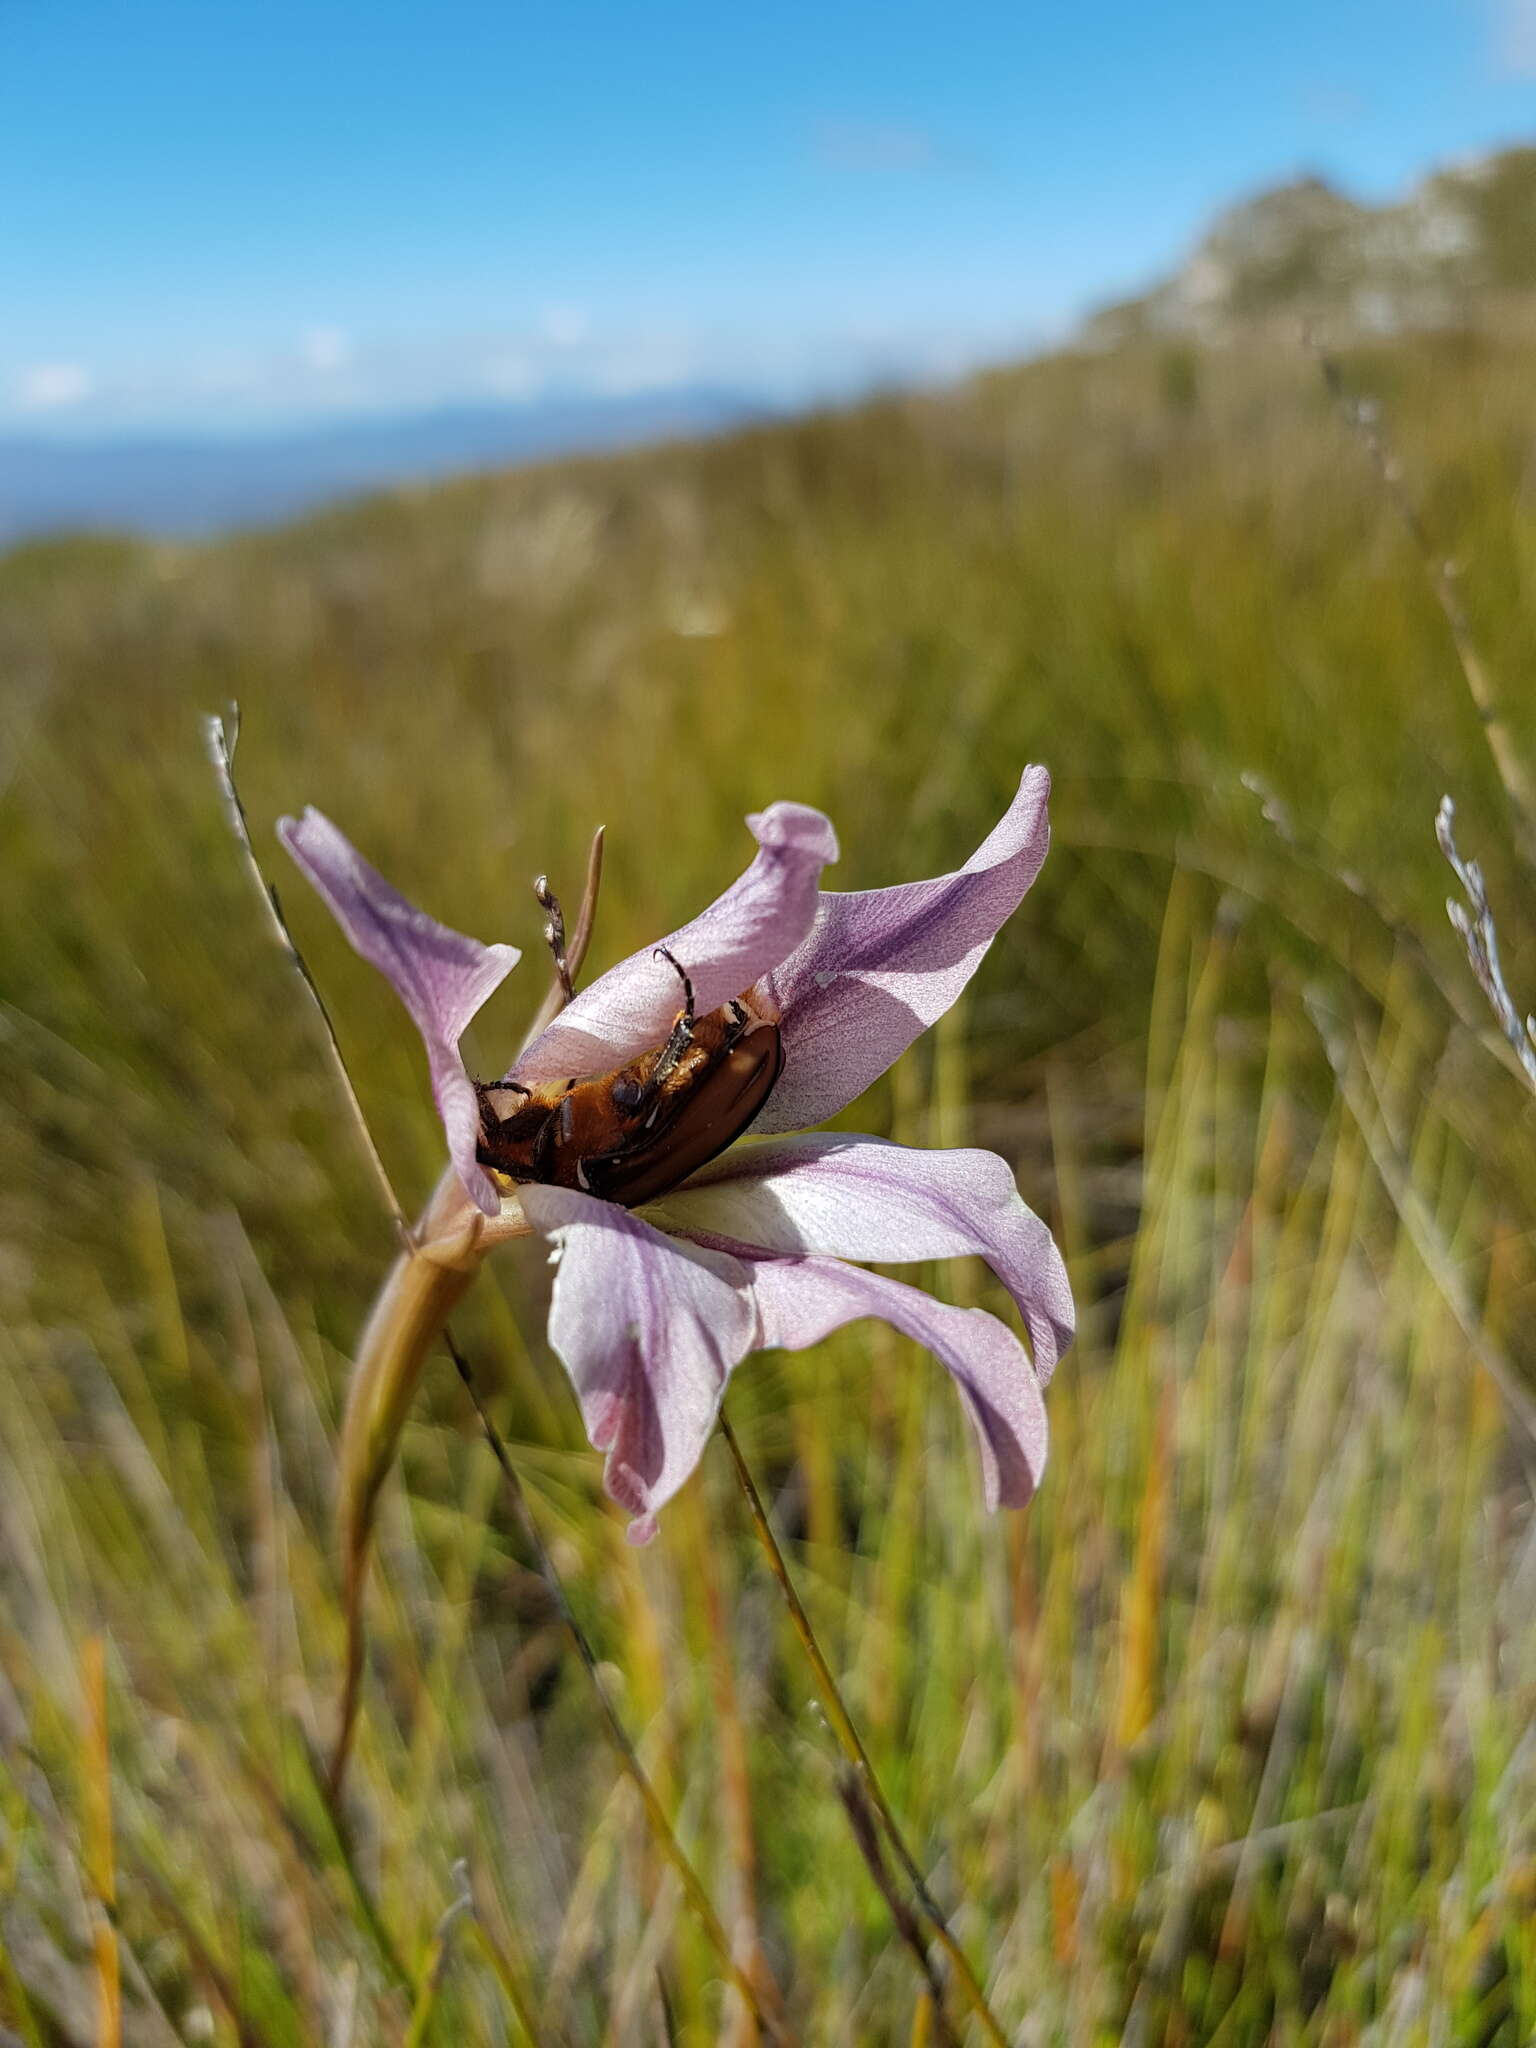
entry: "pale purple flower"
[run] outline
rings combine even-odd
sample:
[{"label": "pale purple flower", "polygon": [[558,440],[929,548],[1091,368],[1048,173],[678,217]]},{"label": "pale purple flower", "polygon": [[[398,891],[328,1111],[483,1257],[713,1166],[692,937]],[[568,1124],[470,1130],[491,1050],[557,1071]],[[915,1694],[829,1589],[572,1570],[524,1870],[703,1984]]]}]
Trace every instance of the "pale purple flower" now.
[{"label": "pale purple flower", "polygon": [[[612,1497],[636,1516],[630,1534],[641,1541],[702,1456],[732,1370],[752,1350],[808,1347],[847,1322],[879,1316],[930,1349],[951,1372],[976,1433],[988,1507],[1023,1505],[1040,1479],[1048,1442],[1042,1392],[1073,1333],[1073,1306],[1063,1264],[1046,1227],[1022,1202],[1007,1164],[983,1150],[918,1151],[866,1136],[803,1131],[844,1109],[952,1004],[1039,871],[1048,843],[1049,774],[1034,766],[999,824],[958,873],[868,892],[822,892],[821,869],[838,855],[830,822],[809,807],[780,802],[748,820],[759,850],[744,874],[691,923],[612,968],[574,998],[492,1089],[475,1086],[457,1049],[469,1020],[519,957],[511,946],[484,947],[413,910],[316,811],[278,830],[358,951],[390,978],[421,1032],[451,1158],[468,1197],[487,1217],[519,1212],[550,1243],[556,1267],[548,1334],[572,1379]],[[673,1075],[676,1130],[697,1141],[674,1186],[650,1168],[638,1207],[599,1197],[579,1157],[583,1117],[641,1092],[617,1071]],[[703,1130],[691,1107],[687,1069],[656,1062],[677,1021],[685,972],[702,1034],[712,1027],[721,1053],[697,1071],[717,1073],[730,1046],[782,1048],[776,1081],[759,1051],[752,1131],[765,1137],[711,1156],[718,1115]],[[860,1263],[893,1263],[981,1255],[1018,1304],[1031,1351],[1001,1319],[945,1305]],[[540,1164],[511,1181],[490,1160],[493,1134],[558,1119],[566,1093],[572,1105],[539,1142],[564,1151],[522,1146]],[[628,1140],[665,1168],[669,1142],[640,1132]],[[725,1115],[720,1143],[740,1134]]]}]

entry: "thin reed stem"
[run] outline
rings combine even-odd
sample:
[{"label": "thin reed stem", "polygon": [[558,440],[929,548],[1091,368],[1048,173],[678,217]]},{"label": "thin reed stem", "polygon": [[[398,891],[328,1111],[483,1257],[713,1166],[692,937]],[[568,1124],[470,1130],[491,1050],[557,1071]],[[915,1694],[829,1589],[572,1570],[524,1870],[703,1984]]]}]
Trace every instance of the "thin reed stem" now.
[{"label": "thin reed stem", "polygon": [[993,2048],[1008,2048],[1008,2039],[989,2004],[976,1972],[951,1932],[898,1823],[794,1585],[759,1492],[728,1416],[722,1407],[719,1423],[760,1545],[777,1584],[814,1677],[818,1697],[843,1754],[880,1819],[892,1847],[947,1958],[966,1999]]},{"label": "thin reed stem", "polygon": [[1349,1042],[1316,995],[1306,998],[1308,1012],[1320,1037],[1342,1099],[1364,1141],[1374,1167],[1409,1239],[1466,1341],[1470,1355],[1478,1362],[1500,1397],[1506,1417],[1526,1439],[1521,1453],[1529,1481],[1536,1487],[1536,1402],[1523,1382],[1519,1370],[1479,1314],[1458,1263],[1421,1191],[1415,1186],[1411,1169],[1393,1132],[1362,1045]]},{"label": "thin reed stem", "polygon": [[[557,2038],[551,2031],[547,2018],[535,2017],[511,1963],[476,1910],[471,1913],[466,1929],[467,1934],[482,1950],[506,1997],[531,2048],[550,2048]],[[557,2039],[563,2044],[566,2037],[561,2033]]]},{"label": "thin reed stem", "polygon": [[[727,1896],[734,1940],[749,1967],[763,1966],[757,1904],[757,1852],[748,1743],[737,1689],[729,1609],[718,1548],[712,1539],[706,1489],[701,1482],[676,1505],[685,1516],[690,1506],[697,1520],[691,1537],[685,1523],[682,1540],[693,1552],[706,1629],[714,1712],[724,1844],[734,1882]],[[756,2048],[759,2037],[748,2013],[742,2012],[739,2027],[721,2033],[721,2048]]]},{"label": "thin reed stem", "polygon": [[[436,2011],[437,2000],[448,1971],[456,1928],[467,1918],[474,1919],[474,1900],[470,1889],[467,1864],[460,1860],[453,1872],[457,1887],[455,1896],[441,1915],[429,1944],[403,2048],[423,2048],[430,2035]],[[516,2009],[521,2023],[523,2016],[520,2007]]]},{"label": "thin reed stem", "polygon": [[269,2048],[270,2036],[258,2030],[244,2009],[237,1984],[215,1958],[200,1933],[160,1873],[140,1862],[134,1880],[152,1898],[187,1948],[192,1971],[229,2020],[239,2048]]},{"label": "thin reed stem", "polygon": [[243,802],[233,773],[240,729],[239,705],[231,702],[226,719],[210,714],[204,721],[205,739],[230,824],[249,874],[264,905],[272,933],[305,990],[319,1022],[332,1075],[348,1107],[350,1119],[385,1203],[405,1243],[412,1239],[409,1223],[367,1122],[326,1005],[288,925],[275,886],[267,878],[256,855]]},{"label": "thin reed stem", "polygon": [[838,1792],[857,1846],[874,1883],[884,1899],[900,1937],[911,1952],[926,1989],[926,2001],[941,2048],[955,2048],[955,2040],[944,2009],[943,1989],[920,1924],[901,1895],[884,1862],[876,1816],[859,1772],[846,1762],[838,1776]]},{"label": "thin reed stem", "polygon": [[87,1638],[81,1652],[81,1679],[84,1698],[84,1723],[82,1732],[83,1826],[84,1859],[92,1904],[92,1941],[97,1991],[97,2048],[120,2048],[123,2036],[121,1969],[116,1930],[116,1884],[104,1638],[97,1633]]},{"label": "thin reed stem", "polygon": [[[737,1959],[725,1929],[702,1882],[684,1850],[604,1684],[594,1648],[572,1606],[528,1503],[527,1496],[500,1433],[483,1402],[467,1359],[446,1327],[443,1336],[506,1485],[514,1517],[577,1653],[598,1702],[606,1733],[619,1763],[639,1797],[659,1846],[679,1879],[687,1899],[734,1986],[761,2027],[777,2044],[795,2040],[785,2021],[775,1986],[767,2004],[753,1978]],[[765,1989],[773,1984],[760,1957]]]},{"label": "thin reed stem", "polygon": [[1448,626],[1466,686],[1483,729],[1491,758],[1513,813],[1517,845],[1527,865],[1536,866],[1536,783],[1507,723],[1491,674],[1484,661],[1457,585],[1454,565],[1438,552],[1422,515],[1403,482],[1401,466],[1376,423],[1375,412],[1349,398],[1340,362],[1308,334],[1327,388],[1345,421],[1361,440],[1384,492],[1393,507],[1423,565],[1432,592]]}]

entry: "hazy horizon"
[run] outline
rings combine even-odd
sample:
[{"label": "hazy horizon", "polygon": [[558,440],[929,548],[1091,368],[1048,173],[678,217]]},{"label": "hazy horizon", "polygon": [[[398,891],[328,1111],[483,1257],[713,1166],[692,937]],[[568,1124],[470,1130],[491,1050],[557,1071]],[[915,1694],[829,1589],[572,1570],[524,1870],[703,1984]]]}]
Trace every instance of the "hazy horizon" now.
[{"label": "hazy horizon", "polygon": [[781,10],[772,32],[683,3],[644,17],[594,4],[545,20],[472,7],[445,44],[410,3],[376,9],[364,48],[348,9],[281,2],[256,21],[164,0],[126,17],[96,1],[64,17],[27,5],[0,18],[0,175],[14,200],[0,223],[0,434],[52,437],[265,433],[443,408],[727,387],[791,405],[893,379],[931,380],[1050,344],[1102,300],[1135,290],[1180,260],[1216,210],[1248,193],[1311,172],[1378,203],[1440,164],[1536,133],[1536,3],[1363,5],[1340,19],[1315,0],[1276,19],[1239,17],[1197,0],[1150,20],[1120,0],[1094,15],[1026,17],[988,3],[943,22],[923,9]]}]

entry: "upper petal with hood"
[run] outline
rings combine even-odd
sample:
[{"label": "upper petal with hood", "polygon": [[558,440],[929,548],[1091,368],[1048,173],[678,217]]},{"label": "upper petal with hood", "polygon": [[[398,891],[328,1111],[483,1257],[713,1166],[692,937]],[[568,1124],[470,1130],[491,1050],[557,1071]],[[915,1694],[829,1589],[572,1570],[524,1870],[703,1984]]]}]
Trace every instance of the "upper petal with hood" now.
[{"label": "upper petal with hood", "polygon": [[1074,1308],[1065,1267],[1047,1227],[1023,1202],[1007,1162],[978,1148],[926,1152],[866,1136],[818,1133],[735,1147],[646,1211],[666,1228],[733,1239],[780,1255],[814,1254],[888,1264],[980,1254],[1008,1288],[1026,1321],[1039,1382],[1046,1384],[1074,1332]]},{"label": "upper petal with hood", "polygon": [[682,1003],[677,971],[657,953],[663,946],[691,978],[696,1010],[701,1017],[745,992],[801,945],[817,913],[819,878],[824,865],[838,858],[833,826],[820,812],[798,803],[778,802],[746,820],[760,846],[756,857],[735,883],[688,924],[614,966],[577,995],[519,1060],[510,1077],[522,1083],[602,1074],[664,1040]]},{"label": "upper petal with hood", "polygon": [[766,975],[760,993],[764,1004],[779,1014],[785,1055],[783,1076],[753,1127],[763,1133],[793,1130],[822,1122],[860,1095],[958,998],[1003,922],[1012,914],[1038,873],[1049,843],[1049,772],[1036,765],[1025,770],[1015,802],[960,872],[867,892],[822,892],[810,933],[789,958]]},{"label": "upper petal with hood", "polygon": [[521,957],[518,949],[508,944],[484,945],[435,921],[395,890],[324,815],[309,807],[299,819],[283,817],[276,828],[289,852],[331,910],[355,950],[387,977],[415,1022],[426,1046],[434,1099],[445,1128],[451,1159],[470,1197],[485,1214],[497,1215],[500,1198],[475,1158],[480,1131],[478,1100],[459,1053],[459,1039],[476,1013]]},{"label": "upper petal with hood", "polygon": [[539,1184],[521,1190],[524,1210],[533,1227],[552,1242],[557,1260],[548,1335],[575,1385],[589,1439],[606,1454],[605,1485],[610,1495],[639,1519],[630,1526],[631,1541],[644,1542],[653,1534],[655,1513],[682,1485],[696,1466],[714,1427],[730,1372],[755,1342],[756,1318],[744,1265],[730,1254],[672,1240],[629,1211],[578,1192]]}]

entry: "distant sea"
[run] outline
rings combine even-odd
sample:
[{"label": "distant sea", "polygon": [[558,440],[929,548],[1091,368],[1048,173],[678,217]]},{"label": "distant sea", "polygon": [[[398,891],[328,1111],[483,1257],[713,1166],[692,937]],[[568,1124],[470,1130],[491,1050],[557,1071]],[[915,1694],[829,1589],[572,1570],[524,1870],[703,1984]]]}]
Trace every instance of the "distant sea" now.
[{"label": "distant sea", "polygon": [[614,398],[564,397],[517,405],[449,408],[401,416],[369,416],[340,425],[268,436],[129,436],[87,438],[0,436],[0,546],[33,536],[74,531],[128,530],[170,537],[197,537],[223,529],[278,521],[348,495],[443,478],[461,472],[711,432],[773,414],[773,406],[742,392],[706,385]]}]

